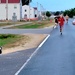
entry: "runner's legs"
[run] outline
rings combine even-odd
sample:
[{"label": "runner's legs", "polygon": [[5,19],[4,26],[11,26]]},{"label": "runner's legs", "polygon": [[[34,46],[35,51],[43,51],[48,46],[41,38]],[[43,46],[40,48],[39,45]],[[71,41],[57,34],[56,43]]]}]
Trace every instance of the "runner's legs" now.
[{"label": "runner's legs", "polygon": [[60,32],[62,36],[62,33],[63,25],[60,25]]}]

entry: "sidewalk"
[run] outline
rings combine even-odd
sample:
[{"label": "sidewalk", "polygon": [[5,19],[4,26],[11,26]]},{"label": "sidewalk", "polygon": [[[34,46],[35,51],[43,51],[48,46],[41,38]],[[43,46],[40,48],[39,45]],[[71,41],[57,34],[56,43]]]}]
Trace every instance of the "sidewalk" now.
[{"label": "sidewalk", "polygon": [[0,29],[3,29],[15,26],[19,26],[25,24],[29,24],[33,22],[26,22],[21,24],[15,24],[14,22],[14,25],[9,25],[0,27]]}]

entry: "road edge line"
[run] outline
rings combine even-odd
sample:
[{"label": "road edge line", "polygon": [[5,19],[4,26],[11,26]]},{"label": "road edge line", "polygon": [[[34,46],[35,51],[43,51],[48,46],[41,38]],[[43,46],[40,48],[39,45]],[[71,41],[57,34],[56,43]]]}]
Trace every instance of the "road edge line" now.
[{"label": "road edge line", "polygon": [[28,63],[31,59],[37,52],[39,49],[39,48],[43,47],[42,46],[47,40],[50,36],[50,34],[47,35],[47,36],[42,42],[31,55],[23,65],[14,75],[18,75]]}]

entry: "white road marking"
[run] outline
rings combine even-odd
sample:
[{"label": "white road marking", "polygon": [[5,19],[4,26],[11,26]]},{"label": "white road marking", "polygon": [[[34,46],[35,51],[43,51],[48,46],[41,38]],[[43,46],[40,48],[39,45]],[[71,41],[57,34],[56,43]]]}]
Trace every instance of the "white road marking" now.
[{"label": "white road marking", "polygon": [[15,74],[16,75],[18,75],[28,63],[35,54],[36,54],[40,47],[41,49],[42,46],[50,36],[49,34],[43,41],[32,54],[28,59],[23,65]]}]

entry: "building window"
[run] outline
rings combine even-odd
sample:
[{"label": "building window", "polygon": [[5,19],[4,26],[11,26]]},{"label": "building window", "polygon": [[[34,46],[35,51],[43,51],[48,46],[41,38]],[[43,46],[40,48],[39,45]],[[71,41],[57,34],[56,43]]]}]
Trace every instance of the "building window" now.
[{"label": "building window", "polygon": [[13,13],[13,16],[16,16],[16,13]]},{"label": "building window", "polygon": [[36,13],[35,15],[35,19],[37,17]]},{"label": "building window", "polygon": [[14,5],[14,9],[17,9],[17,7],[18,6]]},{"label": "building window", "polygon": [[17,9],[17,7],[14,7],[14,9]]},{"label": "building window", "polygon": [[27,12],[26,8],[25,11],[26,12]]}]

